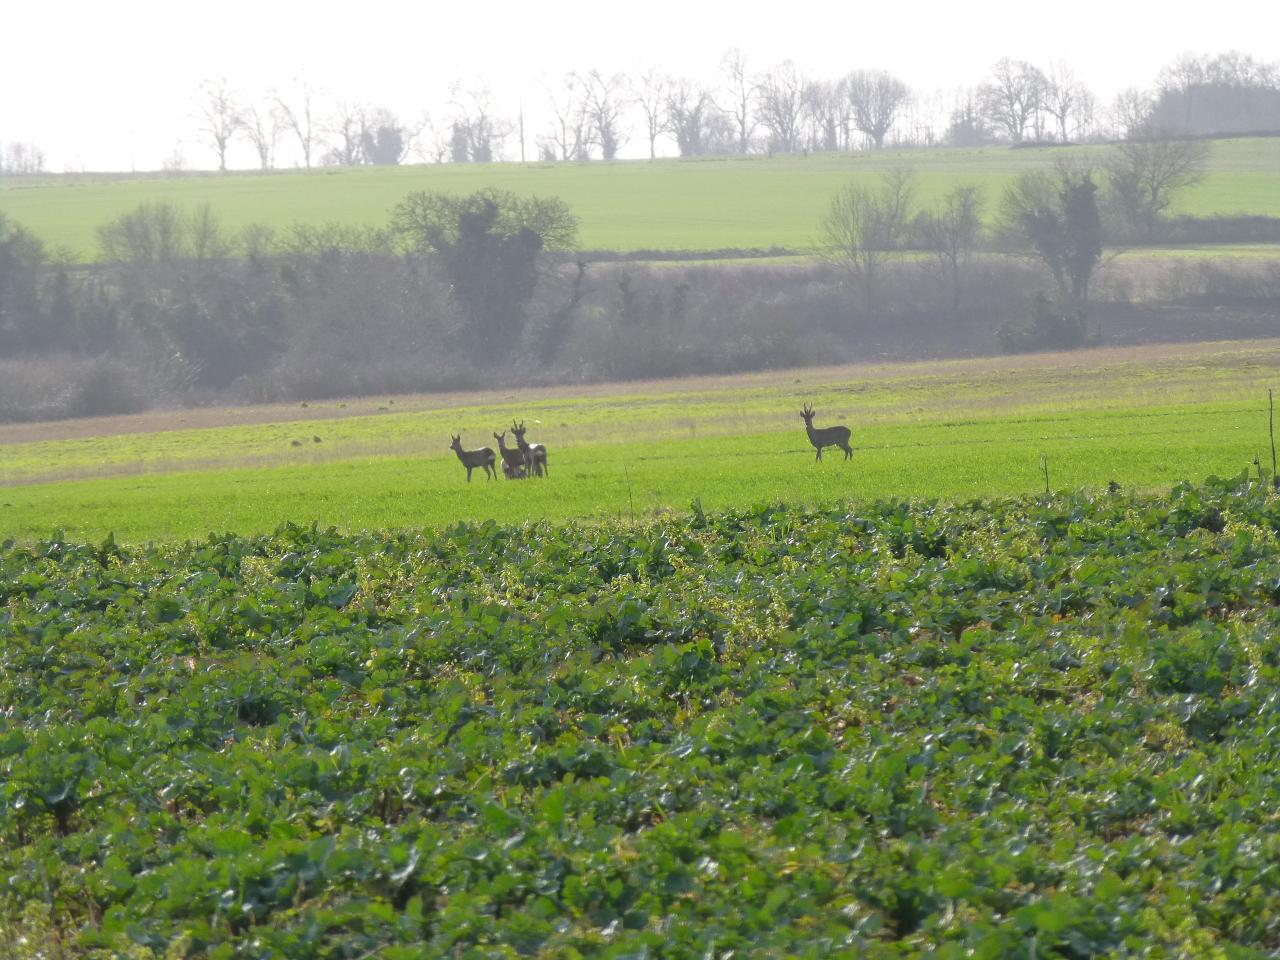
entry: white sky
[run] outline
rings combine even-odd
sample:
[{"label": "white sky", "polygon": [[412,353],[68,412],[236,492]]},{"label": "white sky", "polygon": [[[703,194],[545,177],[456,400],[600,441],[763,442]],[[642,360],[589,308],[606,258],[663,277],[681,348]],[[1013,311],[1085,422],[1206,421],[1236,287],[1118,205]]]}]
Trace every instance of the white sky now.
[{"label": "white sky", "polygon": [[[1122,87],[1150,87],[1160,67],[1186,51],[1211,54],[1236,49],[1267,61],[1280,61],[1280,0],[1162,0],[1072,0],[1066,3],[996,0],[868,4],[837,0],[736,0],[618,0],[590,3],[579,0],[429,0],[413,4],[222,0],[207,3],[74,0],[58,3],[11,0],[0,14],[0,143],[25,140],[44,149],[49,171],[156,169],[179,148],[192,168],[215,167],[215,155],[196,138],[192,117],[195,87],[203,80],[224,77],[246,102],[261,99],[273,87],[288,92],[300,76],[332,95],[388,108],[409,122],[426,112],[443,120],[451,82],[479,78],[492,90],[499,110],[513,117],[523,102],[530,155],[546,95],[538,79],[555,79],[570,70],[634,71],[651,65],[714,85],[724,51],[736,45],[759,71],[791,58],[810,77],[835,80],[853,68],[887,68],[920,92],[975,85],[1000,56],[1047,64],[1063,58],[1105,104]],[[244,143],[232,149],[231,166],[254,166],[252,150]],[[630,153],[643,148],[640,131],[633,128]]]}]

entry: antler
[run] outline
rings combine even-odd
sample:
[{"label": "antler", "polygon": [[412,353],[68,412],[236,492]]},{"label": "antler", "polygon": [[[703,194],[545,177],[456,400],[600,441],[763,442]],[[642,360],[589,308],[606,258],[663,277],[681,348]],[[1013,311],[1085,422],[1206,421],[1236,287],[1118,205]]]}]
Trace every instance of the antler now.
[{"label": "antler", "polygon": [[803,413],[806,415],[813,415],[814,411],[811,405],[805,402],[803,409]]}]

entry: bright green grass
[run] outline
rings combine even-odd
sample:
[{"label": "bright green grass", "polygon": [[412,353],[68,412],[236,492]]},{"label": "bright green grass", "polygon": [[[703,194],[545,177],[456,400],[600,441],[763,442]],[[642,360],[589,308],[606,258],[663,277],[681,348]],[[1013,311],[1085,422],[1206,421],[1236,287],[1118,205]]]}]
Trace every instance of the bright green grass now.
[{"label": "bright green grass", "polygon": [[[935,497],[953,500],[1042,490],[1041,457],[1046,457],[1053,488],[1101,488],[1114,479],[1128,488],[1161,488],[1179,480],[1237,473],[1256,455],[1267,461],[1266,387],[1280,370],[1280,343],[1264,342],[1034,357],[858,368],[708,381],[585,396],[437,406],[382,415],[16,444],[0,447],[0,536],[28,539],[61,530],[76,538],[99,538],[112,531],[122,541],[189,539],[212,531],[263,532],[289,521],[352,530],[446,525],[461,520],[581,519],[640,516],[665,509],[744,507],[762,501],[817,503],[843,498]],[[522,416],[551,450],[549,479],[488,482],[479,470],[470,484],[447,446],[447,433],[461,428],[468,447],[483,443],[514,416]],[[819,425],[843,421],[854,427],[854,462],[830,447],[817,465],[797,414],[803,399],[816,404]]]},{"label": "bright green grass", "polygon": [[1241,404],[1214,409],[1160,408],[1125,413],[1000,420],[951,426],[925,425],[861,431],[854,462],[845,464],[839,451],[828,450],[823,463],[815,465],[802,431],[629,446],[591,445],[555,451],[548,479],[518,483],[486,481],[478,472],[469,485],[459,464],[443,458],[374,458],[301,466],[144,475],[15,487],[0,491],[0,534],[29,539],[61,530],[75,539],[97,539],[113,531],[119,541],[186,540],[211,532],[264,533],[287,521],[345,530],[436,527],[462,520],[491,519],[506,523],[542,518],[557,520],[642,516],[664,509],[687,510],[696,499],[707,509],[738,508],[761,502],[823,503],[837,499],[934,498],[957,500],[1034,492],[1044,487],[1039,458],[1046,455],[1053,488],[1104,487],[1111,478],[1129,487],[1164,487],[1177,481],[1240,472],[1265,440],[1257,408]]},{"label": "bright green grass", "polygon": [[[991,215],[1005,182],[1021,171],[1046,166],[1061,157],[1099,161],[1106,147],[1025,149],[936,149],[803,157],[575,164],[441,165],[254,174],[120,177],[70,176],[0,182],[0,211],[81,260],[96,257],[96,227],[146,200],[166,200],[189,206],[208,202],[225,225],[233,230],[258,221],[282,228],[296,221],[385,225],[392,207],[411,190],[437,190],[464,193],[491,186],[528,194],[561,196],[581,219],[580,244],[584,249],[635,250],[645,249],[704,250],[779,246],[803,251],[814,247],[820,217],[837,189],[852,180],[870,181],[892,168],[911,167],[917,174],[917,200],[926,205],[959,181],[984,186]],[[1280,215],[1280,138],[1213,141],[1208,176],[1180,197],[1175,212],[1191,214],[1242,213]]]}]

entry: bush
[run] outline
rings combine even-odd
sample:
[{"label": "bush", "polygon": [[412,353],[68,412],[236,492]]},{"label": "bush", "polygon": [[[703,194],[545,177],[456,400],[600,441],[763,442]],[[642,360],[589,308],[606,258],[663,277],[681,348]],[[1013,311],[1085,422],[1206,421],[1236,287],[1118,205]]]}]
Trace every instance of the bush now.
[{"label": "bush", "polygon": [[152,403],[152,393],[144,375],[136,368],[116,358],[106,357],[87,359],[59,355],[20,360],[0,360],[0,421],[18,422],[133,413],[146,409]]},{"label": "bush", "polygon": [[1020,321],[1008,321],[997,328],[997,339],[1004,352],[1029,352],[1041,350],[1073,349],[1098,343],[1100,332],[1096,327],[1090,331],[1084,312],[1064,310],[1040,291],[1034,298],[1030,317]]}]

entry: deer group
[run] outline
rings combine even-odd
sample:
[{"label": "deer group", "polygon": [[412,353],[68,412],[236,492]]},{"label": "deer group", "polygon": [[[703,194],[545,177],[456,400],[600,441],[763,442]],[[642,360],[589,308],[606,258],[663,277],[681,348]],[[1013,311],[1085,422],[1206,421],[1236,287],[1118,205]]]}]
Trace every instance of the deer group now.
[{"label": "deer group", "polygon": [[[513,420],[511,430],[516,440],[516,448],[507,447],[505,441],[507,430],[492,434],[497,442],[501,456],[503,475],[510,480],[518,480],[530,476],[549,476],[546,446],[538,443],[531,444],[526,439],[526,428],[522,419],[518,424]],[[477,467],[482,467],[489,479],[496,479],[495,467],[497,459],[492,448],[484,447],[474,450],[463,450],[460,437],[451,435],[451,446],[467,471],[467,481],[470,482],[472,470]]]},{"label": "deer group", "polygon": [[[513,419],[510,430],[515,438],[516,447],[506,446],[507,430],[492,433],[501,455],[501,467],[504,477],[511,480],[519,480],[531,476],[538,477],[549,476],[546,447],[539,443],[530,443],[526,437],[526,428],[523,420],[518,422]],[[851,432],[847,426],[839,425],[815,428],[813,424],[815,412],[807,402],[801,412],[808,438],[816,452],[815,461],[821,461],[823,447],[836,446],[844,451],[846,461],[852,458],[853,452],[849,444]],[[469,483],[473,469],[481,467],[489,479],[496,479],[496,466],[498,458],[490,446],[468,451],[463,448],[460,436],[451,435],[451,446],[466,469]]]}]

